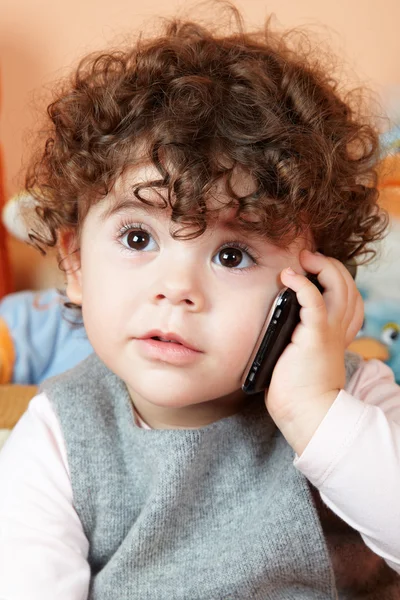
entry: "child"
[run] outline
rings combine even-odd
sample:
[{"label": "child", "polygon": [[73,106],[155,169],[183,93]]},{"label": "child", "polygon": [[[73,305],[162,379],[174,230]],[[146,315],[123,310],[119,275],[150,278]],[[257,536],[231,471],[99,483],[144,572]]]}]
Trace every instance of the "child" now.
[{"label": "child", "polygon": [[[95,353],[70,371],[46,382],[15,429],[0,456],[0,597],[4,600],[146,600],[255,600],[389,599],[400,598],[400,390],[388,368],[375,359],[367,363],[345,351],[363,322],[362,300],[344,263],[367,252],[384,231],[385,218],[378,210],[374,163],[377,157],[377,134],[340,95],[328,69],[270,29],[258,34],[217,34],[194,23],[172,21],[161,37],[140,41],[131,48],[86,58],[49,108],[50,127],[43,153],[28,175],[28,187],[36,189],[43,229],[31,236],[39,246],[59,246],[70,302],[82,308],[84,326]],[[295,291],[301,307],[301,321],[277,363],[267,392],[248,396],[241,390],[241,378],[274,297],[285,285]],[[323,293],[304,275],[317,274]]]}]

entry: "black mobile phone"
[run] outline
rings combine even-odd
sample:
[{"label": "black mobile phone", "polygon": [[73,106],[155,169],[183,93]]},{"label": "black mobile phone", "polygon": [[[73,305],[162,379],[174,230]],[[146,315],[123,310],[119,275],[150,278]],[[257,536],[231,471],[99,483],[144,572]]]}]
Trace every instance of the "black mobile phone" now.
[{"label": "black mobile phone", "polygon": [[[242,377],[242,389],[246,394],[253,394],[263,391],[269,386],[274,368],[279,358],[290,341],[295,328],[300,320],[300,306],[295,292],[289,288],[284,288],[277,296],[268,315],[254,349]],[[322,292],[323,290],[316,276],[308,274],[307,278]]]},{"label": "black mobile phone", "polygon": [[[254,349],[242,377],[242,389],[245,393],[250,394],[261,392],[269,386],[274,368],[279,358],[290,341],[295,328],[300,320],[300,307],[295,292],[289,288],[284,288],[277,296],[268,315]],[[355,280],[357,269],[355,260],[351,260],[344,265]],[[308,273],[307,277],[322,293],[323,289],[316,276]]]}]

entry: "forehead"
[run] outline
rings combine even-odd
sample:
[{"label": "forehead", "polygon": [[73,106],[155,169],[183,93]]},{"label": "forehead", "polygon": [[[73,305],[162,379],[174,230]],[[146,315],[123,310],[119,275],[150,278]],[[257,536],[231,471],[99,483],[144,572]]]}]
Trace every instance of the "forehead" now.
[{"label": "forehead", "polygon": [[[100,217],[103,221],[115,214],[123,214],[134,209],[147,213],[169,218],[171,214],[171,209],[168,204],[168,191],[163,182],[160,172],[153,164],[146,162],[129,168],[118,178],[111,193],[106,196],[100,203]],[[237,202],[227,192],[225,180],[221,178],[213,185],[207,193],[206,201],[209,220],[213,222],[213,214],[219,224],[223,224],[230,228],[239,229],[244,229],[236,219],[238,206]],[[237,167],[232,173],[230,184],[235,194],[239,196],[246,196],[255,191],[254,179],[244,169]],[[141,198],[136,197],[138,192]]]}]

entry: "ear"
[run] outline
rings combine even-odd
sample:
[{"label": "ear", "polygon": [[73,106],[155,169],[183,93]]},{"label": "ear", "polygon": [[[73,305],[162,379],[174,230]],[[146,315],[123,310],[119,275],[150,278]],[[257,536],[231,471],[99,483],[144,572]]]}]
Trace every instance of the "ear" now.
[{"label": "ear", "polygon": [[62,230],[58,236],[58,249],[60,257],[60,267],[65,272],[67,281],[66,290],[66,294],[71,303],[81,306],[82,304],[81,264],[80,257],[80,251],[79,244],[76,232],[71,230]]}]

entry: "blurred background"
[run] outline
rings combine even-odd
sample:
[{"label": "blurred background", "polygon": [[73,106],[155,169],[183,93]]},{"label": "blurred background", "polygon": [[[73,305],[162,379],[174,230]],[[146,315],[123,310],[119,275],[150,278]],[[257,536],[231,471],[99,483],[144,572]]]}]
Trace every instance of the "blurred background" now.
[{"label": "blurred background", "polygon": [[[34,129],[49,99],[49,91],[56,80],[67,74],[80,57],[90,51],[117,44],[144,29],[151,32],[153,16],[171,16],[177,13],[191,15],[192,2],[156,0],[72,0],[62,2],[55,0],[1,0],[0,5],[0,122],[4,202],[23,187],[23,169],[28,157]],[[247,0],[235,2],[250,27],[259,26],[269,14],[274,13],[277,25],[285,28],[299,25],[309,27],[343,59],[343,77],[351,80],[355,73],[361,82],[373,89],[393,119],[400,116],[400,0],[394,0],[296,0]],[[7,244],[13,279],[13,289],[40,288],[61,283],[53,256],[41,257],[38,252],[14,238],[9,238]],[[200,12],[212,18],[212,11],[209,5]]]}]

